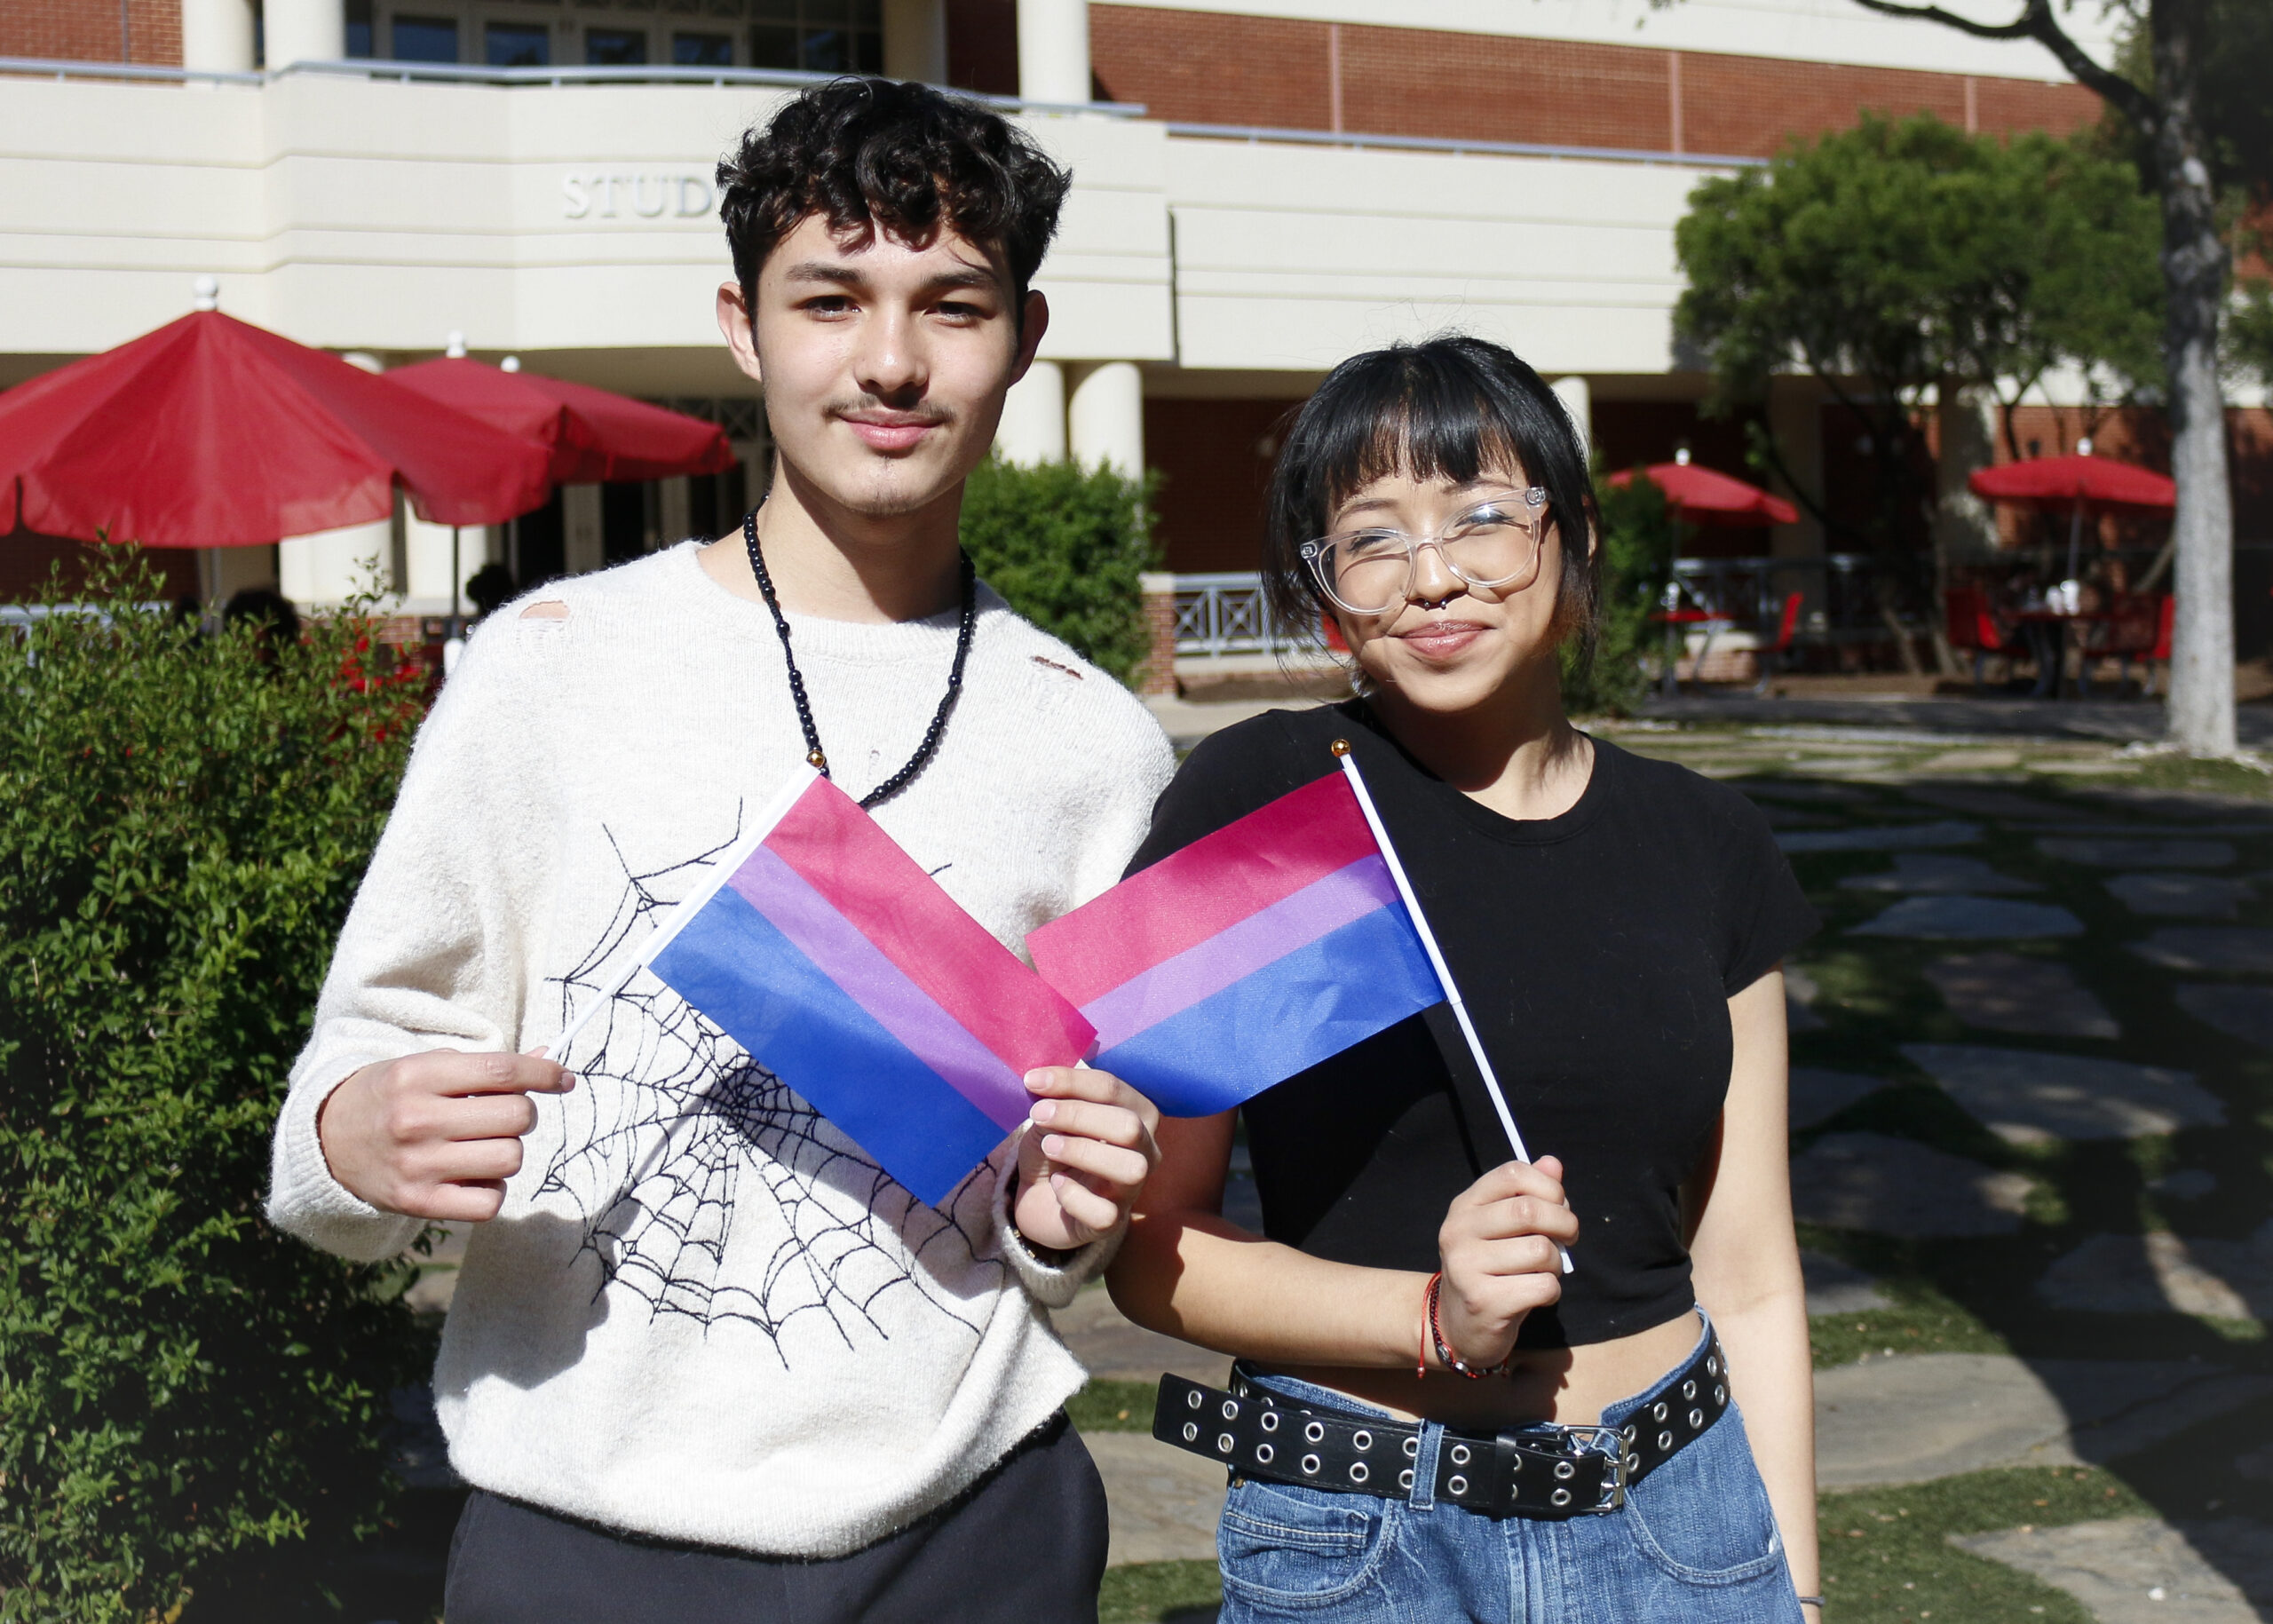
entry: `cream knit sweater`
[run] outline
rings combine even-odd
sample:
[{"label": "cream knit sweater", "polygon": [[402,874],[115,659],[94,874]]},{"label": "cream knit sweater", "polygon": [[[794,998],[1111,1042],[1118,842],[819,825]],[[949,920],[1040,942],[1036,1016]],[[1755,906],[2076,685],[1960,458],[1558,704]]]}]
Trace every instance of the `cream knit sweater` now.
[{"label": "cream knit sweater", "polygon": [[[435,1374],[438,1406],[456,1470],[474,1485],[605,1525],[657,1537],[765,1554],[828,1557],[857,1550],[951,1499],[1056,1410],[1083,1378],[1045,1319],[1104,1264],[1110,1240],[1047,1269],[1009,1232],[997,1194],[1007,1145],[938,1212],[917,1202],[807,1105],[643,972],[574,1041],[572,1093],[545,1097],[499,1216],[472,1233]],[[270,1216],[282,1228],[346,1257],[374,1261],[400,1253],[422,1225],[364,1205],[331,1178],[314,1128],[329,1091],[361,1066],[436,1047],[520,1050],[550,1042],[582,1002],[610,986],[648,932],[804,755],[769,614],[705,575],[692,543],[542,590],[566,619],[498,614],[477,632],[417,741],[400,797],[342,935],[277,1130]],[[1128,693],[984,590],[963,690],[936,758],[877,820],[1006,945],[1114,883],[1174,765],[1160,728]],[[795,650],[837,780],[857,798],[910,757],[944,688],[955,636],[953,613],[915,624],[855,624],[792,616]]]}]

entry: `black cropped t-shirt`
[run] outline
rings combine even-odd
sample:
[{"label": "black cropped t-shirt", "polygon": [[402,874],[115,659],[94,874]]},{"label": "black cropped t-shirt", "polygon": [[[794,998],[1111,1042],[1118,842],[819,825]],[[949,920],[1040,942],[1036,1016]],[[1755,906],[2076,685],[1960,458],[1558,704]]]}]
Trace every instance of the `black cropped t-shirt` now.
[{"label": "black cropped t-shirt", "polygon": [[[1129,865],[1132,873],[1337,767],[1331,741],[1348,738],[1465,1001],[1530,1152],[1563,1159],[1567,1195],[1583,1226],[1559,1304],[1526,1319],[1518,1345],[1546,1347],[1607,1342],[1683,1314],[1694,1302],[1677,1193],[1706,1153],[1725,1097],[1733,1052],[1726,1001],[1776,966],[1818,923],[1762,817],[1744,796],[1677,765],[1637,757],[1596,739],[1589,782],[1572,810],[1548,820],[1511,820],[1482,806],[1420,767],[1355,702],[1316,710],[1271,712],[1214,735],[1197,749],[1158,803],[1150,836]],[[1242,1107],[1266,1236],[1332,1262],[1425,1271],[1437,1268],[1437,1234],[1452,1198],[1509,1154],[1504,1133],[1443,1009],[1405,1021],[1257,1096]]]}]

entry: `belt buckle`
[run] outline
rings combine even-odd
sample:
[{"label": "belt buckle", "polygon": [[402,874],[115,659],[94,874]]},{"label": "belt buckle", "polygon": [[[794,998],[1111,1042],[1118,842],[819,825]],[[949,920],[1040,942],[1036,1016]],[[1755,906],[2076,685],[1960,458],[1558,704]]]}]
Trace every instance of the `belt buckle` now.
[{"label": "belt buckle", "polygon": [[[1616,1428],[1588,1424],[1542,1423],[1498,1433],[1497,1440],[1508,1451],[1525,1446],[1571,1461],[1588,1455],[1599,1456],[1604,1462],[1601,1490],[1596,1503],[1566,1509],[1570,1516],[1604,1514],[1620,1509],[1625,1502],[1628,1482],[1628,1465],[1622,1436]],[[1557,1485],[1552,1501],[1559,1511],[1568,1509],[1569,1490]],[[1566,1468],[1557,1465],[1556,1477],[1568,1475]]]},{"label": "belt buckle", "polygon": [[1563,1429],[1575,1454],[1600,1455],[1605,1462],[1602,1488],[1596,1504],[1582,1509],[1581,1515],[1604,1514],[1621,1509],[1626,1501],[1628,1458],[1621,1432],[1616,1428],[1600,1425],[1574,1425]]}]

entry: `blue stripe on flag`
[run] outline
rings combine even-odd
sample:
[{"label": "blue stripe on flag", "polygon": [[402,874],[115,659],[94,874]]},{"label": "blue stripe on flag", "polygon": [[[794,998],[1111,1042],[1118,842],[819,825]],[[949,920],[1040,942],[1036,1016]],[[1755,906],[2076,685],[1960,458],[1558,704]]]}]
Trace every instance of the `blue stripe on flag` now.
[{"label": "blue stripe on flag", "polygon": [[851,999],[746,899],[730,887],[721,889],[653,961],[653,973],[809,1102],[893,1177],[925,1202],[937,1206],[1003,1140],[1004,1133]]},{"label": "blue stripe on flag", "polygon": [[1122,1078],[1172,1116],[1218,1113],[1444,999],[1436,976],[1401,907],[1377,908],[1097,1056],[1093,1064]]}]

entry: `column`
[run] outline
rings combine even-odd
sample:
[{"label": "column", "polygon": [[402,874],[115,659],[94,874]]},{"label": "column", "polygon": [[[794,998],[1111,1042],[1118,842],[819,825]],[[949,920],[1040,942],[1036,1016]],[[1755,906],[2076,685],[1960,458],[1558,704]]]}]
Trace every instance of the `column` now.
[{"label": "column", "polygon": [[1175,673],[1176,639],[1175,575],[1168,573],[1145,572],[1140,574],[1139,587],[1149,645],[1147,654],[1140,664],[1138,691],[1145,694],[1172,695],[1179,692]]},{"label": "column", "polygon": [[1950,388],[1937,400],[1936,497],[1933,535],[1948,564],[1986,564],[1997,556],[2000,533],[1994,511],[1969,488],[1968,475],[1995,461],[1995,427],[1989,399],[1980,392]]},{"label": "column", "polygon": [[601,488],[597,483],[562,487],[564,526],[564,570],[572,575],[598,571],[606,566]]},{"label": "column", "polygon": [[[353,595],[376,589],[383,592],[400,590],[401,583],[392,580],[392,519],[382,519],[372,522],[282,540],[278,548],[279,590],[302,609],[335,606]],[[384,369],[377,357],[366,352],[349,352],[341,359],[374,374]]]},{"label": "column", "polygon": [[227,72],[250,72],[255,67],[253,9],[249,0],[181,0],[182,62],[186,68]]},{"label": "column", "polygon": [[891,78],[942,85],[947,83],[947,48],[945,0],[884,0],[883,17],[883,30],[884,73]]},{"label": "column", "polygon": [[1108,361],[1091,366],[1076,382],[1068,408],[1068,436],[1072,456],[1085,467],[1107,464],[1132,479],[1142,477],[1144,457],[1141,369],[1135,362]]},{"label": "column", "polygon": [[1020,97],[1027,100],[1066,104],[1087,103],[1091,99],[1091,68],[1087,0],[1016,0]]},{"label": "column", "polygon": [[1577,430],[1582,455],[1591,455],[1592,445],[1590,384],[1585,376],[1572,374],[1557,381],[1550,386]]},{"label": "column", "polygon": [[279,590],[302,609],[336,606],[348,598],[373,589],[386,591],[392,527],[387,519],[282,540],[278,546]]},{"label": "column", "polygon": [[344,0],[267,0],[263,14],[265,67],[273,70],[303,60],[337,60],[345,55]]},{"label": "column", "polygon": [[[406,612],[424,615],[447,614],[452,606],[453,527],[423,520],[411,511],[404,512],[406,579],[398,583]],[[464,584],[487,560],[487,533],[484,526],[460,527],[455,543],[457,600],[462,612],[469,606],[463,594]]]},{"label": "column", "polygon": [[994,450],[1007,461],[1029,465],[1064,459],[1067,450],[1064,370],[1058,363],[1037,360],[1008,394],[998,427]]},{"label": "column", "polygon": [[658,511],[659,547],[673,546],[692,534],[691,504],[691,481],[687,476],[663,479],[658,485]]}]

